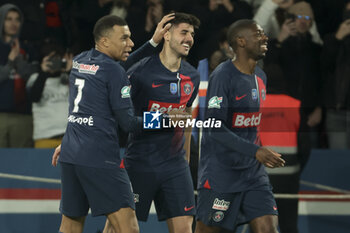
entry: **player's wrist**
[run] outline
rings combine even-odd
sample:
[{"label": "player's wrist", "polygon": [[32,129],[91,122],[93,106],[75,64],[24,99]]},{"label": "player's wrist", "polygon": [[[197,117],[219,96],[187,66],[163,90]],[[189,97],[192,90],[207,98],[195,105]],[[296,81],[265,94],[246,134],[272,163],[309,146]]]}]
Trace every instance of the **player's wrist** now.
[{"label": "player's wrist", "polygon": [[156,43],[153,39],[152,37],[149,41],[149,42],[153,47],[157,47],[159,43]]}]

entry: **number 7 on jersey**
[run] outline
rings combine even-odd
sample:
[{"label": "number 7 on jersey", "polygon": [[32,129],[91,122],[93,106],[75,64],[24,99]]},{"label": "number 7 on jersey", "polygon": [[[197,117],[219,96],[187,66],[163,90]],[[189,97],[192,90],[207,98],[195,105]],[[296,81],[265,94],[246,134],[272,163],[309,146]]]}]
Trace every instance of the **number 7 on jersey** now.
[{"label": "number 7 on jersey", "polygon": [[75,79],[75,85],[78,86],[78,92],[76,97],[74,101],[74,106],[73,111],[74,113],[78,112],[79,108],[79,102],[81,101],[82,95],[82,90],[85,84],[85,80],[84,79],[80,79],[79,78]]}]

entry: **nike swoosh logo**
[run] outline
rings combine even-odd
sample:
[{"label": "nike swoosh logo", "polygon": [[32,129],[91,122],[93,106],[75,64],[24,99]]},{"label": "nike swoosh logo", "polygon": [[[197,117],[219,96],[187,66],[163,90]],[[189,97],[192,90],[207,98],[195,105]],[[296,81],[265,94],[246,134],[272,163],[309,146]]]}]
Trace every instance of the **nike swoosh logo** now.
[{"label": "nike swoosh logo", "polygon": [[193,206],[192,206],[188,208],[187,208],[185,205],[184,210],[187,212],[193,209],[195,207]]},{"label": "nike swoosh logo", "polygon": [[245,93],[245,95],[238,97],[240,96],[236,96],[236,98],[234,98],[238,101],[245,97],[246,95]]},{"label": "nike swoosh logo", "polygon": [[152,83],[152,88],[156,88],[164,85],[165,84],[156,84]]}]

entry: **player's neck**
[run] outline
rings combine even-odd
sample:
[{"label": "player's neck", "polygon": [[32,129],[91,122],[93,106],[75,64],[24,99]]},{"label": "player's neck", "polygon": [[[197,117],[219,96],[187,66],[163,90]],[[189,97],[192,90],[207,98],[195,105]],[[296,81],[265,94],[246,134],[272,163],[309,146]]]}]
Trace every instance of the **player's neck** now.
[{"label": "player's neck", "polygon": [[168,49],[165,49],[163,46],[163,50],[160,52],[159,57],[161,62],[166,68],[172,72],[175,72],[179,70],[181,63],[181,57],[180,57],[173,53]]},{"label": "player's neck", "polygon": [[254,74],[256,65],[258,63],[254,60],[248,59],[244,59],[237,57],[236,59],[232,60],[233,63],[238,70],[242,73],[250,75]]}]

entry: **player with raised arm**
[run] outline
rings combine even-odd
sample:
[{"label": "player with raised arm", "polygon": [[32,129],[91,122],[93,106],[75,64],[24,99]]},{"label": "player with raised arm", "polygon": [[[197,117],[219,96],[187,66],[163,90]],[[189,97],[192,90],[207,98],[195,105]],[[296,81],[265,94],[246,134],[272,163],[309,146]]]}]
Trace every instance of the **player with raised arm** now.
[{"label": "player with raised arm", "polygon": [[[131,180],[135,197],[136,213],[138,220],[147,221],[151,203],[154,201],[159,221],[166,220],[170,233],[188,233],[192,232],[193,215],[195,214],[195,205],[192,181],[188,163],[185,158],[184,141],[185,143],[184,128],[174,128],[155,130],[145,130],[139,133],[132,133],[129,138],[126,154],[125,165]],[[159,112],[158,114],[180,115],[191,114],[191,105],[198,92],[199,80],[199,74],[196,69],[184,60],[194,43],[194,31],[199,25],[199,20],[193,15],[182,13],[175,13],[175,18],[169,22],[173,25],[164,36],[164,43],[162,51],[158,54],[145,58],[130,68],[127,72],[131,83],[131,94],[136,116],[143,116],[144,112]],[[189,142],[190,135],[186,135],[186,141]]]},{"label": "player with raised arm", "polygon": [[[116,232],[129,233],[135,233],[139,231],[134,209],[134,202],[129,179],[120,159],[117,132],[117,125],[121,126],[125,131],[136,131],[142,129],[142,118],[134,116],[133,109],[130,98],[130,85],[125,71],[117,61],[126,61],[133,46],[130,30],[124,20],[115,16],[106,16],[97,21],[94,28],[95,48],[77,55],[73,60],[73,67],[69,79],[70,90],[69,97],[69,113],[67,129],[61,145],[56,149],[51,162],[55,167],[59,159],[61,169],[62,195],[60,209],[62,216],[60,231],[65,233],[76,232],[82,232],[85,218],[90,207],[93,216],[105,215]],[[171,25],[163,26],[168,20],[174,17],[171,15],[166,15],[158,26],[154,37],[152,43],[159,43],[154,38],[160,38]]]},{"label": "player with raised arm", "polygon": [[222,121],[222,127],[204,130],[201,145],[201,154],[199,167],[198,188],[197,218],[196,233],[218,233],[223,229],[234,230],[238,224],[249,223],[253,233],[268,233],[277,232],[278,221],[276,204],[271,189],[264,165],[270,168],[284,166],[284,161],[279,154],[258,145],[258,138],[257,133],[261,117],[261,110],[266,94],[266,77],[264,72],[256,65],[258,60],[264,57],[267,50],[267,37],[260,26],[254,20],[239,20],[232,24],[228,30],[228,40],[235,53],[235,59],[226,61],[220,64],[211,75],[207,95],[207,107],[205,117],[218,119]]}]

